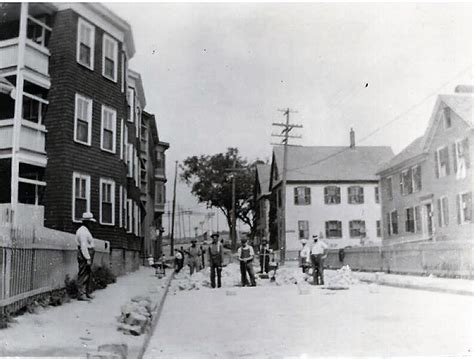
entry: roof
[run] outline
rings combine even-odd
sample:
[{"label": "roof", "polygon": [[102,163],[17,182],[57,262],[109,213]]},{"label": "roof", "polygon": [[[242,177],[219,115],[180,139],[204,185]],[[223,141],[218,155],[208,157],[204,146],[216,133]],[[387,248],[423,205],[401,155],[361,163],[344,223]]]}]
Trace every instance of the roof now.
[{"label": "roof", "polygon": [[384,164],[379,168],[377,172],[379,173],[396,166],[402,163],[423,153],[423,136],[419,136],[404,149],[390,160]]},{"label": "roof", "polygon": [[137,72],[131,69],[128,69],[128,77],[127,82],[129,82],[135,88],[137,95],[139,101],[142,109],[146,108],[146,100],[141,75]]},{"label": "roof", "polygon": [[472,111],[474,99],[473,94],[453,94],[449,95],[440,95],[439,97],[440,101],[444,103],[447,106],[472,127],[473,127],[473,122]]},{"label": "roof", "polygon": [[[376,173],[377,168],[393,156],[393,150],[388,146],[357,146],[353,148],[345,146],[288,146],[288,164],[287,181],[371,181],[378,180]],[[277,146],[273,148],[274,160],[280,173],[281,173],[283,165],[283,146]]]},{"label": "roof", "polygon": [[257,164],[256,169],[258,179],[261,193],[264,194],[269,193],[269,186],[271,169],[271,165],[265,164]]}]

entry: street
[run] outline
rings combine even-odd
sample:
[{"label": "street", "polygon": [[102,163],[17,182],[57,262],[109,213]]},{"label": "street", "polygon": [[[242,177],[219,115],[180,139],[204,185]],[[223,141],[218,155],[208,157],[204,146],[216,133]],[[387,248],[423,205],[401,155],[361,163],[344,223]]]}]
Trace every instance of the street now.
[{"label": "street", "polygon": [[224,288],[214,290],[204,287],[199,290],[173,292],[167,297],[162,315],[145,354],[146,358],[270,357],[274,358],[293,357],[338,356],[414,356],[471,355],[473,340],[473,297],[363,284],[352,285],[348,290],[333,291],[306,285],[307,293],[295,284],[286,284],[279,286],[260,286],[253,288],[227,287],[224,283]]}]

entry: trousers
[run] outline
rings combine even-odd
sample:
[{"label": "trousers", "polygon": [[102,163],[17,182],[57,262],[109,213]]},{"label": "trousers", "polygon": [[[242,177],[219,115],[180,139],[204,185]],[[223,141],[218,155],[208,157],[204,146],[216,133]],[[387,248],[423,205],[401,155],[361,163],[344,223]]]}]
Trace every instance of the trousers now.
[{"label": "trousers", "polygon": [[219,265],[215,264],[211,264],[210,271],[210,273],[211,287],[214,288],[216,287],[216,275],[217,277],[217,287],[220,288],[221,286],[221,275],[222,267]]},{"label": "trousers", "polygon": [[241,261],[240,264],[241,278],[242,286],[245,286],[249,284],[248,280],[247,279],[247,273],[248,273],[251,285],[254,286],[256,285],[254,271],[253,266],[251,261]]},{"label": "trousers", "polygon": [[93,247],[88,249],[91,259],[91,264],[88,266],[87,261],[79,248],[78,252],[77,257],[79,269],[78,274],[78,281],[77,279],[78,285],[79,295],[90,294],[92,291],[92,269],[91,271],[94,255],[94,251]]},{"label": "trousers", "polygon": [[313,284],[315,285],[319,284],[324,285],[324,259],[321,257],[324,255],[320,254],[314,255],[312,253],[311,258],[311,262],[313,270]]}]

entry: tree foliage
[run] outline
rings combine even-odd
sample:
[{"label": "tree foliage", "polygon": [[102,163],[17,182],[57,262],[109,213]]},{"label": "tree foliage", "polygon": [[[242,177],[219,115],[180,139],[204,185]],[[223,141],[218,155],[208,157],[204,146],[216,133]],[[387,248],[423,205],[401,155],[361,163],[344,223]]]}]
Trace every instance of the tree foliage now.
[{"label": "tree foliage", "polygon": [[[240,156],[237,148],[228,148],[225,153],[219,153],[212,155],[189,156],[180,166],[181,171],[180,178],[191,186],[191,191],[193,195],[197,197],[198,201],[206,204],[209,208],[213,207],[221,210],[225,216],[230,230],[232,223],[231,218],[232,202],[232,173],[234,173],[236,180],[236,217],[248,225],[249,225],[252,235],[255,231],[256,227],[254,221],[254,204],[253,189],[255,178],[255,163],[250,163],[245,159]],[[236,171],[233,172],[228,170],[234,168],[234,160]]]}]

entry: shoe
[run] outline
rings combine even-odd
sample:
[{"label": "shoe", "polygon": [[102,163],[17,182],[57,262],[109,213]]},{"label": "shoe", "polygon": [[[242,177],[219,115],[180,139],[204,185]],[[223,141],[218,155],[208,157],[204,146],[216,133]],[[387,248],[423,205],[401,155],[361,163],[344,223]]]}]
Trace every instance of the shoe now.
[{"label": "shoe", "polygon": [[83,295],[79,296],[78,296],[77,300],[80,301],[90,301],[90,299]]},{"label": "shoe", "polygon": [[86,294],[86,297],[89,299],[94,299],[94,296],[90,294]]}]

